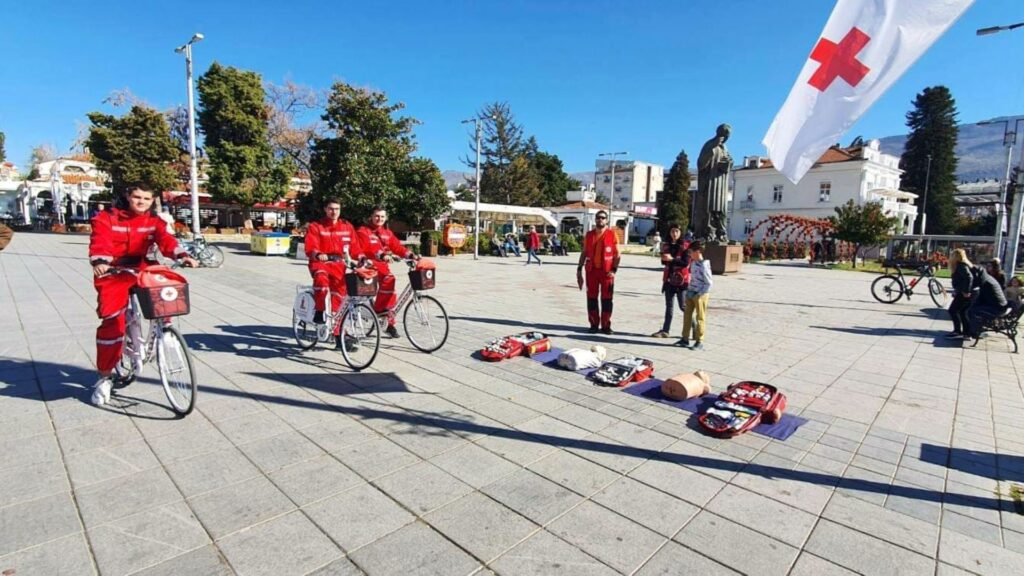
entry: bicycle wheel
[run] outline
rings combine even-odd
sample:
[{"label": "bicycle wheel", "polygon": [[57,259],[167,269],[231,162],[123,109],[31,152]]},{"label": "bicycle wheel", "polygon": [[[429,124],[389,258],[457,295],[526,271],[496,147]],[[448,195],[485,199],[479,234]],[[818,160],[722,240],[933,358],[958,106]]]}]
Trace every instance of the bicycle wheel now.
[{"label": "bicycle wheel", "polygon": [[380,330],[376,314],[370,306],[363,302],[353,305],[345,311],[341,319],[340,337],[342,342],[341,351],[345,362],[354,370],[361,370],[371,365],[375,359],[379,350],[380,340]]},{"label": "bicycle wheel", "polygon": [[160,379],[172,408],[176,413],[182,416],[188,415],[194,408],[197,389],[194,370],[186,342],[176,328],[168,325],[163,327],[156,345],[157,353],[157,362],[160,375]]},{"label": "bicycle wheel", "polygon": [[316,325],[311,323],[307,324],[304,320],[300,319],[293,310],[292,326],[293,324],[293,333],[300,348],[304,350],[309,350],[317,344],[318,340],[318,334]]},{"label": "bicycle wheel", "polygon": [[947,297],[947,292],[944,286],[936,278],[930,278],[928,284],[929,294],[936,305],[941,308],[945,308]]},{"label": "bicycle wheel", "polygon": [[403,324],[404,330],[411,344],[419,350],[428,353],[438,350],[445,344],[449,331],[449,322],[446,311],[441,303],[433,297],[424,295],[414,295],[403,311]]},{"label": "bicycle wheel", "polygon": [[894,303],[900,299],[904,293],[904,288],[899,278],[890,274],[886,274],[879,277],[872,283],[871,290],[873,297],[880,302],[889,304]]},{"label": "bicycle wheel", "polygon": [[200,263],[205,267],[218,268],[222,266],[224,262],[224,255],[222,250],[216,246],[207,244],[204,249],[198,253]]}]

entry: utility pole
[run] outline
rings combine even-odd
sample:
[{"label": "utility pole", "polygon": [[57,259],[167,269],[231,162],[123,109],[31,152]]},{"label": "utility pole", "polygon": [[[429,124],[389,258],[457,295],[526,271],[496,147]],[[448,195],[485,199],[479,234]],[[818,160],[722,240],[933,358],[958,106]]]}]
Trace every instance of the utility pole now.
[{"label": "utility pole", "polygon": [[930,176],[930,169],[932,156],[929,152],[927,156],[926,179],[925,183],[922,207],[921,219],[920,235],[923,236],[926,234],[926,221],[927,217],[926,210]]},{"label": "utility pole", "polygon": [[475,204],[474,235],[474,260],[478,260],[479,254],[480,234],[479,229],[480,225],[479,216],[480,189],[481,171],[481,126],[479,117],[474,118],[461,121],[461,123],[466,124],[471,122],[475,124],[476,152],[475,175]]},{"label": "utility pole", "polygon": [[196,42],[203,40],[204,34],[196,33],[187,43],[175,49],[175,53],[184,53],[186,60],[187,94],[188,100],[188,120],[190,160],[190,180],[192,223],[193,236],[197,238],[200,234],[200,226],[197,158],[196,153],[194,94],[192,59],[192,45]]}]

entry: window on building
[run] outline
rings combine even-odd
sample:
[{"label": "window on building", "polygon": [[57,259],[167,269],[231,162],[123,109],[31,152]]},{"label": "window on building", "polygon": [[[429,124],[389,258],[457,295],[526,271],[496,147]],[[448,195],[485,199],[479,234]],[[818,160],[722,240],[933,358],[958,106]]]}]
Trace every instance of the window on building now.
[{"label": "window on building", "polygon": [[776,184],[773,188],[773,203],[781,203],[783,198],[783,192],[784,186],[780,184]]},{"label": "window on building", "polygon": [[747,201],[753,201],[754,199],[754,186],[752,185],[748,185],[746,192],[746,197]]},{"label": "window on building", "polygon": [[744,229],[743,234],[746,235],[750,235],[753,230],[753,226],[752,221],[751,219],[745,219],[744,224]]},{"label": "window on building", "polygon": [[831,186],[831,182],[825,181],[820,183],[819,188],[819,202],[830,202]]}]

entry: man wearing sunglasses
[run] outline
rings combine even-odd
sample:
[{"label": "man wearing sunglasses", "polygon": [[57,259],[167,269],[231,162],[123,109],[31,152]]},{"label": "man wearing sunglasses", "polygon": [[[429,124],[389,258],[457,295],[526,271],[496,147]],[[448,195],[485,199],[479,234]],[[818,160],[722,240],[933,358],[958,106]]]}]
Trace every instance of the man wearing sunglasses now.
[{"label": "man wearing sunglasses", "polygon": [[591,333],[601,332],[611,334],[611,322],[614,279],[619,263],[619,253],[615,234],[608,228],[608,213],[602,210],[595,215],[595,229],[587,232],[577,268],[577,285],[582,289],[584,282],[584,268],[586,269],[587,307]]}]

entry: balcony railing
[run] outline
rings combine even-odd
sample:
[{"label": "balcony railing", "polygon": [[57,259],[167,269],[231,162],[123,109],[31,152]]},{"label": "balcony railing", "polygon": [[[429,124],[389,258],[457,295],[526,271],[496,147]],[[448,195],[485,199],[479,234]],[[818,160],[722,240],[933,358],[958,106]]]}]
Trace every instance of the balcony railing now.
[{"label": "balcony railing", "polygon": [[739,206],[741,210],[752,210],[756,209],[756,204],[754,200],[741,200]]}]

